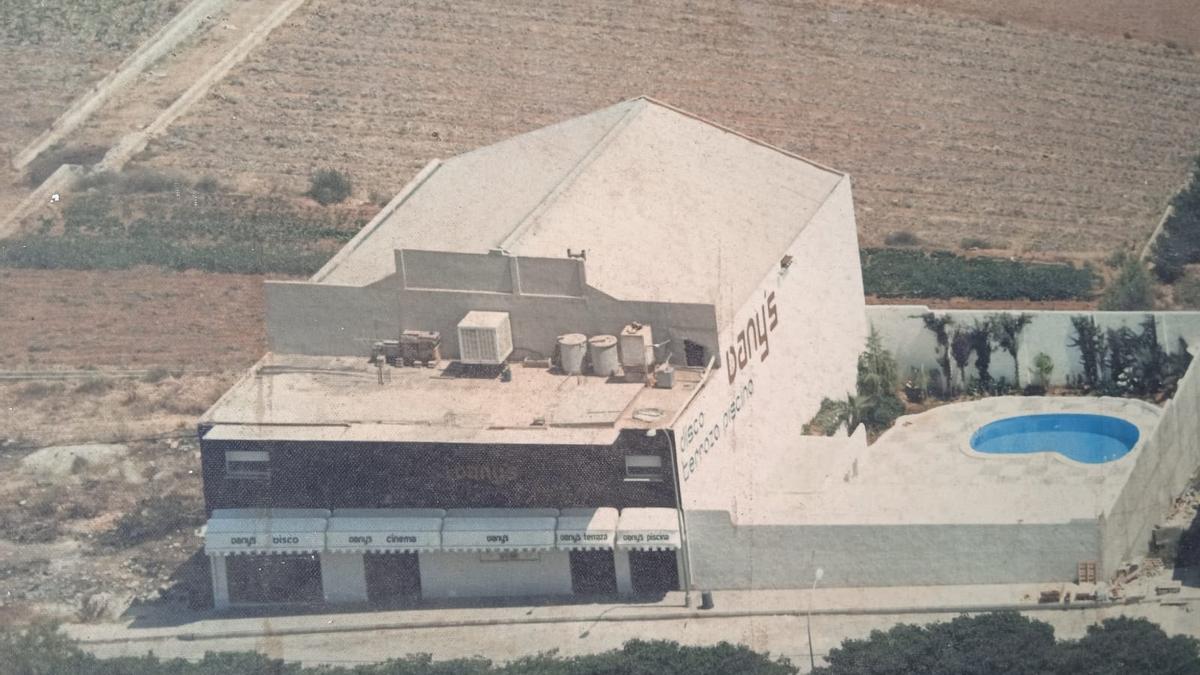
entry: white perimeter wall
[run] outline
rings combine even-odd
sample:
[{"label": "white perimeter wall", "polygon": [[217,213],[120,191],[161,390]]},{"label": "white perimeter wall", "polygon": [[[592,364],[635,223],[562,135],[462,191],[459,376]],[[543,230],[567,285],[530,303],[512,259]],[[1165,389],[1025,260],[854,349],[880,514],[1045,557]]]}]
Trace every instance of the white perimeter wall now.
[{"label": "white perimeter wall", "polygon": [[449,598],[536,595],[559,595],[572,593],[569,553],[565,551],[540,551],[538,560],[495,562],[481,562],[479,552],[433,553],[419,553],[422,598]]},{"label": "white perimeter wall", "polygon": [[[1051,378],[1053,384],[1064,384],[1068,375],[1082,374],[1079,350],[1069,346],[1074,334],[1070,318],[1080,315],[1092,316],[1101,330],[1126,326],[1136,330],[1148,313],[1155,316],[1160,341],[1165,349],[1174,353],[1178,347],[1178,338],[1183,337],[1191,347],[1200,343],[1200,312],[1112,312],[1090,311],[1027,311],[1034,319],[1021,333],[1019,345],[1022,385],[1031,382],[1030,369],[1037,353],[1045,353],[1053,360],[1054,368]],[[867,319],[881,334],[884,346],[891,351],[899,366],[902,379],[906,379],[910,367],[937,369],[935,348],[937,344],[932,332],[924,327],[921,315],[930,311],[952,317],[954,322],[948,329],[951,333],[955,327],[968,327],[992,314],[1006,312],[1002,310],[933,310],[921,305],[873,305],[866,308]],[[1003,377],[1013,382],[1014,366],[1011,356],[997,347],[992,353],[989,370],[993,378]],[[968,376],[976,376],[972,358],[972,365],[968,367]]]},{"label": "white perimeter wall", "polygon": [[1100,547],[1101,531],[1095,519],[1052,524],[873,525],[733,525],[723,512],[689,512],[693,577],[697,589],[807,588],[812,582],[817,566],[823,569],[822,587],[1070,582],[1075,578],[1077,562],[1096,559]]},{"label": "white perimeter wall", "polygon": [[[1174,499],[1181,494],[1200,466],[1200,359],[1195,359],[1180,383],[1175,396],[1166,404],[1157,426],[1147,439],[1125,485],[1113,506],[1102,520],[1103,545],[1102,562],[1104,576],[1111,577],[1121,562],[1146,554],[1154,526],[1165,518]],[[1194,348],[1190,351],[1197,356],[1198,349]]]}]

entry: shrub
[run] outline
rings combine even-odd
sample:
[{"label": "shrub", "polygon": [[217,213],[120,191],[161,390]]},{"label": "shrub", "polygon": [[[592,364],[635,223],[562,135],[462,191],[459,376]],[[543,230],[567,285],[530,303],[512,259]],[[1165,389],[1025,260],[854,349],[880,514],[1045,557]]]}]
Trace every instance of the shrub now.
[{"label": "shrub", "polygon": [[995,247],[993,245],[989,240],[977,237],[965,237],[960,242],[960,248],[965,250],[982,249],[990,249]]},{"label": "shrub", "polygon": [[219,181],[215,178],[211,176],[204,176],[195,183],[194,187],[197,191],[210,194],[218,192],[221,188]]},{"label": "shrub", "polygon": [[155,496],[139,501],[132,511],[123,515],[117,522],[113,530],[103,533],[100,537],[100,542],[105,545],[120,548],[132,547],[148,541],[160,539],[182,529],[200,525],[204,520],[204,513],[197,505],[184,501],[180,496]]},{"label": "shrub", "polygon": [[327,205],[344,201],[352,193],[352,183],[347,175],[335,169],[322,169],[315,172],[311,179],[310,188],[306,195],[313,198],[322,205]]},{"label": "shrub", "polygon": [[127,169],[122,173],[118,182],[119,189],[125,193],[150,193],[165,192],[180,188],[188,182],[185,178],[175,173],[149,168]]},{"label": "shrub", "polygon": [[1200,156],[1194,163],[1189,184],[1173,197],[1170,205],[1171,211],[1163,224],[1163,228],[1152,248],[1154,271],[1157,277],[1165,283],[1173,283],[1182,276],[1185,264],[1200,262],[1200,178]]},{"label": "shrub", "polygon": [[928,252],[902,249],[862,249],[861,256],[864,288],[867,293],[882,297],[943,298],[963,297],[986,300],[1008,300],[1019,299],[1042,300],[1091,299],[1097,276],[1090,268],[1076,268],[1066,264],[1022,262],[999,258],[981,257],[966,258],[947,252]]},{"label": "shrub", "polygon": [[1130,258],[1121,267],[1116,278],[1105,291],[1099,303],[1099,309],[1109,311],[1132,311],[1153,309],[1154,304],[1152,282],[1143,264],[1135,258]]},{"label": "shrub", "polygon": [[1200,278],[1191,278],[1176,284],[1174,290],[1174,296],[1176,303],[1181,309],[1200,310]]},{"label": "shrub", "polygon": [[870,433],[876,434],[889,427],[904,411],[904,406],[898,395],[899,383],[896,363],[890,352],[883,348],[878,332],[873,327],[867,339],[866,348],[859,357],[857,367],[856,394],[847,394],[845,400],[823,399],[819,410],[812,420],[802,428],[802,433],[832,435],[842,426],[851,432],[862,423]]},{"label": "shrub", "polygon": [[1053,361],[1046,353],[1038,353],[1035,358],[1033,367],[1030,371],[1034,380],[1033,386],[1040,389],[1040,393],[1044,393],[1049,389],[1051,375],[1054,369]]},{"label": "shrub", "polygon": [[908,231],[897,231],[886,235],[884,241],[887,246],[915,246],[919,244],[920,240],[918,236]]},{"label": "shrub", "polygon": [[893,423],[904,411],[904,407],[898,396],[899,382],[896,363],[891,353],[883,348],[881,339],[877,331],[872,327],[867,340],[866,349],[858,358],[856,390],[862,405],[861,419],[869,431],[876,433],[890,427]]},{"label": "shrub", "polygon": [[39,186],[62,165],[67,164],[90,166],[102,160],[109,148],[93,145],[76,145],[64,146],[56,145],[48,148],[41,153],[26,166],[26,178],[29,184],[34,187]]},{"label": "shrub", "polygon": [[90,377],[79,384],[74,389],[75,393],[89,395],[99,395],[108,392],[113,386],[112,380],[102,377],[97,376]]},{"label": "shrub", "polygon": [[155,367],[146,372],[141,379],[144,383],[156,383],[167,378],[170,374],[166,368],[160,367]]},{"label": "shrub", "polygon": [[19,400],[28,400],[48,397],[62,393],[64,386],[61,382],[49,382],[33,381],[25,384],[18,388],[16,392]]},{"label": "shrub", "polygon": [[912,367],[910,370],[909,377],[904,386],[905,396],[910,403],[918,404],[924,402],[928,397],[930,382],[930,378],[928,373],[924,368]]}]

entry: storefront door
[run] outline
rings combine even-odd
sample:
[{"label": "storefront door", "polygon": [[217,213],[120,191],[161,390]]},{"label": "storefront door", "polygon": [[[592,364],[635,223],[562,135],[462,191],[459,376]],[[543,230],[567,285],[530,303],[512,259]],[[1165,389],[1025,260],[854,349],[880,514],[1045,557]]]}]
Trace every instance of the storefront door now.
[{"label": "storefront door", "polygon": [[660,594],[679,589],[678,570],[675,551],[635,551],[629,553],[632,586],[636,594]]},{"label": "storefront door", "polygon": [[572,590],[576,595],[592,595],[615,594],[617,590],[613,552],[609,550],[598,550],[594,551],[570,551],[570,563]]},{"label": "storefront door", "polygon": [[368,599],[372,603],[386,605],[401,604],[419,599],[421,588],[418,558],[416,553],[367,553],[364,557],[365,575]]},{"label": "storefront door", "polygon": [[230,602],[236,604],[315,603],[324,600],[319,557],[314,554],[268,554],[264,555],[238,555],[225,557],[227,569]]}]

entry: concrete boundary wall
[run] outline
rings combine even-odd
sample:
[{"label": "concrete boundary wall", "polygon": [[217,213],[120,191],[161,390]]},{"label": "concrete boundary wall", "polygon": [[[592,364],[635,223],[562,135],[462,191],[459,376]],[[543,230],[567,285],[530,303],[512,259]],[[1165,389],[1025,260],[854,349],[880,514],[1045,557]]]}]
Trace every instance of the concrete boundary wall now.
[{"label": "concrete boundary wall", "polygon": [[[1166,405],[1157,426],[1147,439],[1123,488],[1112,508],[1101,518],[1103,575],[1110,578],[1122,562],[1147,553],[1152,531],[1155,525],[1165,519],[1172,503],[1183,491],[1200,466],[1200,359],[1196,359],[1180,382],[1176,394]],[[1200,355],[1200,350],[1192,348],[1192,355]]]},{"label": "concrete boundary wall", "polygon": [[[1037,353],[1046,353],[1053,361],[1052,384],[1064,384],[1068,375],[1082,374],[1079,350],[1069,346],[1074,333],[1070,318],[1080,315],[1092,316],[1101,329],[1126,326],[1136,330],[1147,315],[1154,315],[1157,325],[1160,342],[1167,351],[1178,350],[1178,339],[1183,338],[1191,347],[1200,343],[1200,312],[1137,312],[1057,311],[1027,311],[1034,318],[1020,335],[1019,352],[1022,384],[1031,381],[1030,368]],[[1021,313],[1016,310],[934,310],[922,305],[873,305],[866,308],[868,320],[881,335],[884,345],[896,359],[902,378],[906,379],[910,367],[936,369],[936,341],[932,333],[924,327],[921,315],[928,312],[951,316],[954,322],[949,328],[973,326],[975,322],[995,313]],[[1003,377],[1013,382],[1014,365],[1009,353],[996,348],[992,353],[990,372],[994,378]],[[973,358],[967,376],[976,376]]]}]

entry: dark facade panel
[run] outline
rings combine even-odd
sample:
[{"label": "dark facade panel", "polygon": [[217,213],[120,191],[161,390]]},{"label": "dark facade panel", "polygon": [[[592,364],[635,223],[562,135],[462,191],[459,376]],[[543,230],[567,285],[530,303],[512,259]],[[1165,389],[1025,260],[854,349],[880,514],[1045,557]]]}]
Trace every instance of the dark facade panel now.
[{"label": "dark facade panel", "polygon": [[[479,508],[675,506],[675,498],[664,434],[648,439],[641,433],[626,433],[612,446],[500,445],[285,442],[201,441],[205,501],[208,512],[218,508]],[[266,450],[270,456],[270,477],[262,479],[228,478],[225,474],[225,452],[231,450]],[[664,470],[662,481],[626,480],[626,454],[660,454]]]}]

